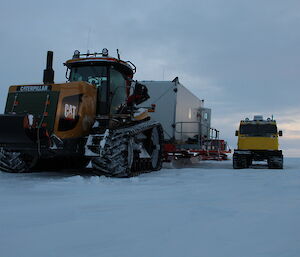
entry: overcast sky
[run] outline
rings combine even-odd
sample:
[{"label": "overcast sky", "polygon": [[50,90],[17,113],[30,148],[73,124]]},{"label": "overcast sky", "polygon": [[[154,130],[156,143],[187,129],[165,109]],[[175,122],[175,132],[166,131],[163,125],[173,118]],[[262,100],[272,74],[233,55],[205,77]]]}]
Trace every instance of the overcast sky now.
[{"label": "overcast sky", "polygon": [[19,1],[13,0],[0,0],[0,40],[1,58],[0,69],[1,73],[0,80],[1,91],[0,102],[1,112],[3,112],[8,86],[12,84],[41,83],[47,50],[54,50],[55,82],[64,82],[65,69],[61,64],[67,59],[71,57],[75,49],[85,52],[89,48],[91,52],[100,51],[104,47],[109,49],[112,56],[119,47],[123,59],[133,61],[137,67],[136,80],[171,80],[178,76],[181,83],[201,99],[205,99],[206,107],[212,108],[213,126],[221,130],[221,136],[228,140],[233,149],[237,143],[234,134],[240,120],[246,117],[251,117],[255,114],[262,114],[266,117],[273,114],[284,133],[281,144],[285,154],[291,156],[300,156],[300,57],[300,0],[272,0],[268,1],[258,0],[247,1],[239,0],[200,0],[194,1],[160,0],[144,1],[84,0],[61,1],[55,0],[48,1],[36,0]]}]

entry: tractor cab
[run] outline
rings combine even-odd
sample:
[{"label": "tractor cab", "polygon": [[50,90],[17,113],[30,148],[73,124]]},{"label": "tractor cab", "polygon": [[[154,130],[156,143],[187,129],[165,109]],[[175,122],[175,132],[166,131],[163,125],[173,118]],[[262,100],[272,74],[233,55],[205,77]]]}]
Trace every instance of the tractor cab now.
[{"label": "tractor cab", "polygon": [[108,56],[108,51],[105,47],[101,53],[86,54],[82,54],[77,50],[75,51],[72,59],[66,61],[65,66],[67,66],[66,76],[69,82],[83,81],[93,85],[97,88],[97,107],[96,113],[102,115],[119,113],[121,107],[125,105],[129,94],[132,78],[137,68],[130,62],[121,61],[118,53],[118,59]]}]

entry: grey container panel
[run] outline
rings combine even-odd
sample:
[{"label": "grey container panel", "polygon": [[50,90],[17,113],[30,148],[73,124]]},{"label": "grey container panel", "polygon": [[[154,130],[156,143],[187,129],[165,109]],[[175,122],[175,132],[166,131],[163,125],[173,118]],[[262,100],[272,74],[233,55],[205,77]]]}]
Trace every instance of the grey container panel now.
[{"label": "grey container panel", "polygon": [[181,84],[178,81],[177,84],[176,113],[175,120],[176,126],[175,135],[175,139],[180,141],[184,141],[188,139],[188,138],[192,138],[200,133],[201,133],[200,120],[200,108],[203,107],[203,101],[202,101]]},{"label": "grey container panel", "polygon": [[176,94],[174,90],[176,87],[176,83],[169,81],[141,81],[141,83],[147,86],[150,99],[140,105],[141,106],[151,106],[151,104],[156,104],[156,111],[150,114],[152,119],[161,123],[164,130],[164,136],[165,140],[169,140],[174,138],[175,128],[174,130],[173,124],[175,123],[176,101]]},{"label": "grey container panel", "polygon": [[[210,119],[210,109],[203,108],[204,102],[197,97],[176,80],[174,81],[142,81],[140,82],[147,86],[150,99],[140,106],[149,106],[152,104],[156,104],[156,111],[150,114],[153,120],[155,120],[161,123],[164,129],[164,135],[166,140],[175,138],[178,141],[185,141],[189,138],[192,138],[197,135],[209,137]],[[204,121],[204,112],[207,112],[207,119]]]}]

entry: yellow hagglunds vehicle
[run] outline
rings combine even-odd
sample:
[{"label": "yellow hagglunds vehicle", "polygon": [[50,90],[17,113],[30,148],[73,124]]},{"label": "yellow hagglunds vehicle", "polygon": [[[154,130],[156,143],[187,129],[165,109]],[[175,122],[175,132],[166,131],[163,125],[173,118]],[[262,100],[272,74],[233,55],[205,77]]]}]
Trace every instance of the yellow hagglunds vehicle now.
[{"label": "yellow hagglunds vehicle", "polygon": [[237,149],[234,150],[233,159],[233,168],[236,169],[249,168],[250,165],[252,165],[252,161],[267,161],[269,169],[283,169],[283,159],[282,150],[279,150],[278,136],[282,136],[282,131],[278,131],[277,128],[276,120],[269,118],[266,120],[264,120],[262,115],[256,115],[253,120],[246,119],[240,121],[240,125],[238,130],[235,135],[238,136],[238,140]]}]

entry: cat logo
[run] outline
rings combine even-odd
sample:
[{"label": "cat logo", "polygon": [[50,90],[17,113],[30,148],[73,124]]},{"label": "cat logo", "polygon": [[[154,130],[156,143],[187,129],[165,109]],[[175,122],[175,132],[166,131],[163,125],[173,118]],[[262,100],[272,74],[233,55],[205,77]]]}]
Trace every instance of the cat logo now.
[{"label": "cat logo", "polygon": [[60,116],[58,128],[58,131],[66,131],[71,130],[75,128],[80,118],[80,116],[79,116],[82,94],[77,94],[79,95],[73,95],[64,97],[62,100],[62,107],[60,110]]},{"label": "cat logo", "polygon": [[66,119],[71,120],[75,120],[76,114],[76,108],[77,110],[76,106],[69,104],[65,104],[64,107],[64,115]]}]

